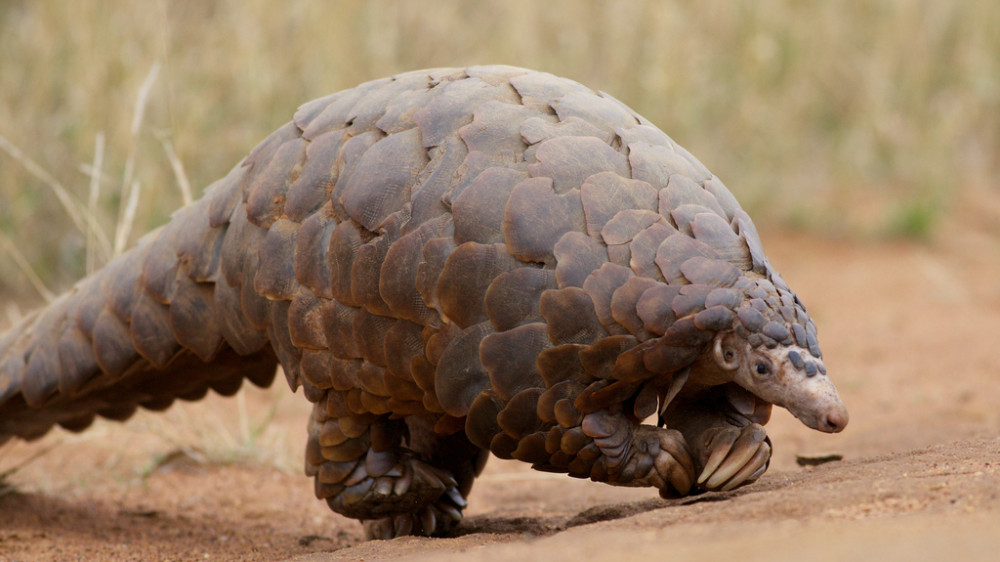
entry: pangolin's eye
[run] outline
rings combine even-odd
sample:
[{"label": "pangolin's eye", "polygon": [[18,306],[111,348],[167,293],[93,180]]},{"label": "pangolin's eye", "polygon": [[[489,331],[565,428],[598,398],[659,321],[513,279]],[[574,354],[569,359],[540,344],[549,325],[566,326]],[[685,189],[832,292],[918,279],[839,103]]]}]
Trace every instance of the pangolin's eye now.
[{"label": "pangolin's eye", "polygon": [[766,375],[770,373],[770,369],[768,365],[762,362],[758,362],[755,366],[755,370],[757,374],[762,375]]}]

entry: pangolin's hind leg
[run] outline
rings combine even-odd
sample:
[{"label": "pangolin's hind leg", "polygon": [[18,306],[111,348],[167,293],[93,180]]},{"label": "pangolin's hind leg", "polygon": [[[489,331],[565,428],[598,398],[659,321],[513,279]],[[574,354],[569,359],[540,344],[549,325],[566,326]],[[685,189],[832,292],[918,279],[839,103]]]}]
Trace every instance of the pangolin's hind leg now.
[{"label": "pangolin's hind leg", "polygon": [[490,453],[471,444],[462,431],[449,435],[440,435],[434,431],[435,416],[411,416],[407,420],[406,450],[416,456],[409,462],[419,470],[425,470],[435,475],[444,482],[445,487],[436,498],[407,511],[364,521],[367,538],[384,539],[410,534],[441,535],[448,534],[461,519],[475,477],[480,475]]},{"label": "pangolin's hind leg", "polygon": [[329,419],[324,408],[317,406],[311,419],[306,455],[306,471],[315,477],[317,498],[325,499],[333,510],[343,515],[364,521],[367,537],[384,539],[413,534],[438,535],[447,533],[460,519],[472,481],[484,463],[486,457],[461,434],[442,436],[434,434],[432,422],[418,416],[407,421],[390,419],[387,415],[351,414]]}]

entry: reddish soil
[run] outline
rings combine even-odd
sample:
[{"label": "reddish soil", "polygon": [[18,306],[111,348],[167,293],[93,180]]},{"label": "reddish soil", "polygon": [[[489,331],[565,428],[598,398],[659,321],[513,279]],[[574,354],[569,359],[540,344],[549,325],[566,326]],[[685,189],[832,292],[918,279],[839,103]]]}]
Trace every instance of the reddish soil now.
[{"label": "reddish soil", "polygon": [[[278,385],[268,390],[248,390],[238,399],[211,398],[157,415],[142,413],[125,424],[100,423],[78,436],[58,430],[34,443],[16,442],[0,447],[0,474],[13,469],[0,493],[0,560],[69,559],[206,559],[385,560],[532,559],[559,560],[663,558],[764,560],[925,559],[995,560],[1000,545],[1000,385],[996,360],[1000,315],[1000,220],[944,225],[931,243],[834,241],[792,233],[764,233],[769,256],[807,304],[818,324],[827,366],[852,414],[851,424],[843,433],[831,436],[810,431],[782,410],[767,427],[776,448],[770,471],[759,482],[732,492],[664,501],[652,489],[623,489],[532,471],[520,463],[492,460],[473,491],[467,517],[454,539],[411,538],[364,542],[359,524],[334,514],[312,496],[312,484],[299,469],[307,409],[305,399]],[[806,468],[796,466],[796,455],[817,455],[839,453],[844,460]]]}]

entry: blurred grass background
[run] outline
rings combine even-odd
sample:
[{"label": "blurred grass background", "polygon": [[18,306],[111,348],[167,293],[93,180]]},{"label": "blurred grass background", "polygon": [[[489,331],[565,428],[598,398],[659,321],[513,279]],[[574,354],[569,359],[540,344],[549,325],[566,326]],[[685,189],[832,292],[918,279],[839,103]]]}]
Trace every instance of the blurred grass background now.
[{"label": "blurred grass background", "polygon": [[[65,186],[77,206],[86,208],[98,133],[105,138],[96,219],[111,238],[121,212],[124,177],[131,175],[142,187],[131,239],[164,222],[183,200],[166,146],[171,146],[196,192],[228,171],[265,135],[288,120],[299,103],[375,78],[422,67],[501,63],[530,67],[566,76],[607,92],[635,108],[696,155],[730,187],[759,224],[791,226],[836,236],[932,238],[938,223],[956,209],[975,214],[985,207],[965,200],[999,200],[1000,74],[1000,3],[887,0],[877,2],[765,1],[448,1],[171,1],[5,0],[0,3],[0,134]],[[40,299],[16,254],[55,292],[66,288],[87,271],[87,235],[77,227],[49,188],[16,159],[0,151],[0,297],[25,309]],[[132,131],[136,101],[143,83],[158,64],[138,133]]]}]

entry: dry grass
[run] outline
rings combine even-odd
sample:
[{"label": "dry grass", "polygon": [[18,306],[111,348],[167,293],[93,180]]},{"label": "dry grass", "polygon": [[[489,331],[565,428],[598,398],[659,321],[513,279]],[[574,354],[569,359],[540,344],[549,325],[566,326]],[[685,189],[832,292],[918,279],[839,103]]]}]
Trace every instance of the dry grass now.
[{"label": "dry grass", "polygon": [[[70,206],[18,160],[0,153],[0,232],[13,241],[47,287],[57,292],[108,257],[109,251],[164,221],[185,198],[224,173],[261,138],[290,117],[298,103],[372,78],[419,67],[497,62],[532,67],[564,75],[612,93],[658,124],[723,178],[760,220],[789,223],[831,232],[927,234],[970,185],[996,196],[1000,121],[1000,4],[993,2],[798,2],[786,1],[630,2],[554,0],[362,2],[178,1],[69,2],[40,0],[3,2],[0,11],[0,133],[69,192]],[[9,253],[0,252],[0,295],[22,301],[38,299],[37,293]],[[141,189],[130,232],[118,231],[131,194]]]},{"label": "dry grass", "polygon": [[[142,484],[143,479],[158,471],[193,465],[240,465],[271,468],[287,474],[301,474],[306,435],[304,430],[309,407],[302,397],[289,392],[283,381],[279,380],[268,389],[260,389],[247,384],[233,397],[224,397],[211,393],[197,403],[178,401],[165,412],[153,412],[141,409],[124,424],[98,418],[85,432],[75,434],[56,427],[39,441],[27,442],[15,439],[0,446],[0,495],[20,490],[57,494],[94,485],[131,487]],[[90,459],[67,473],[66,458]]]}]

